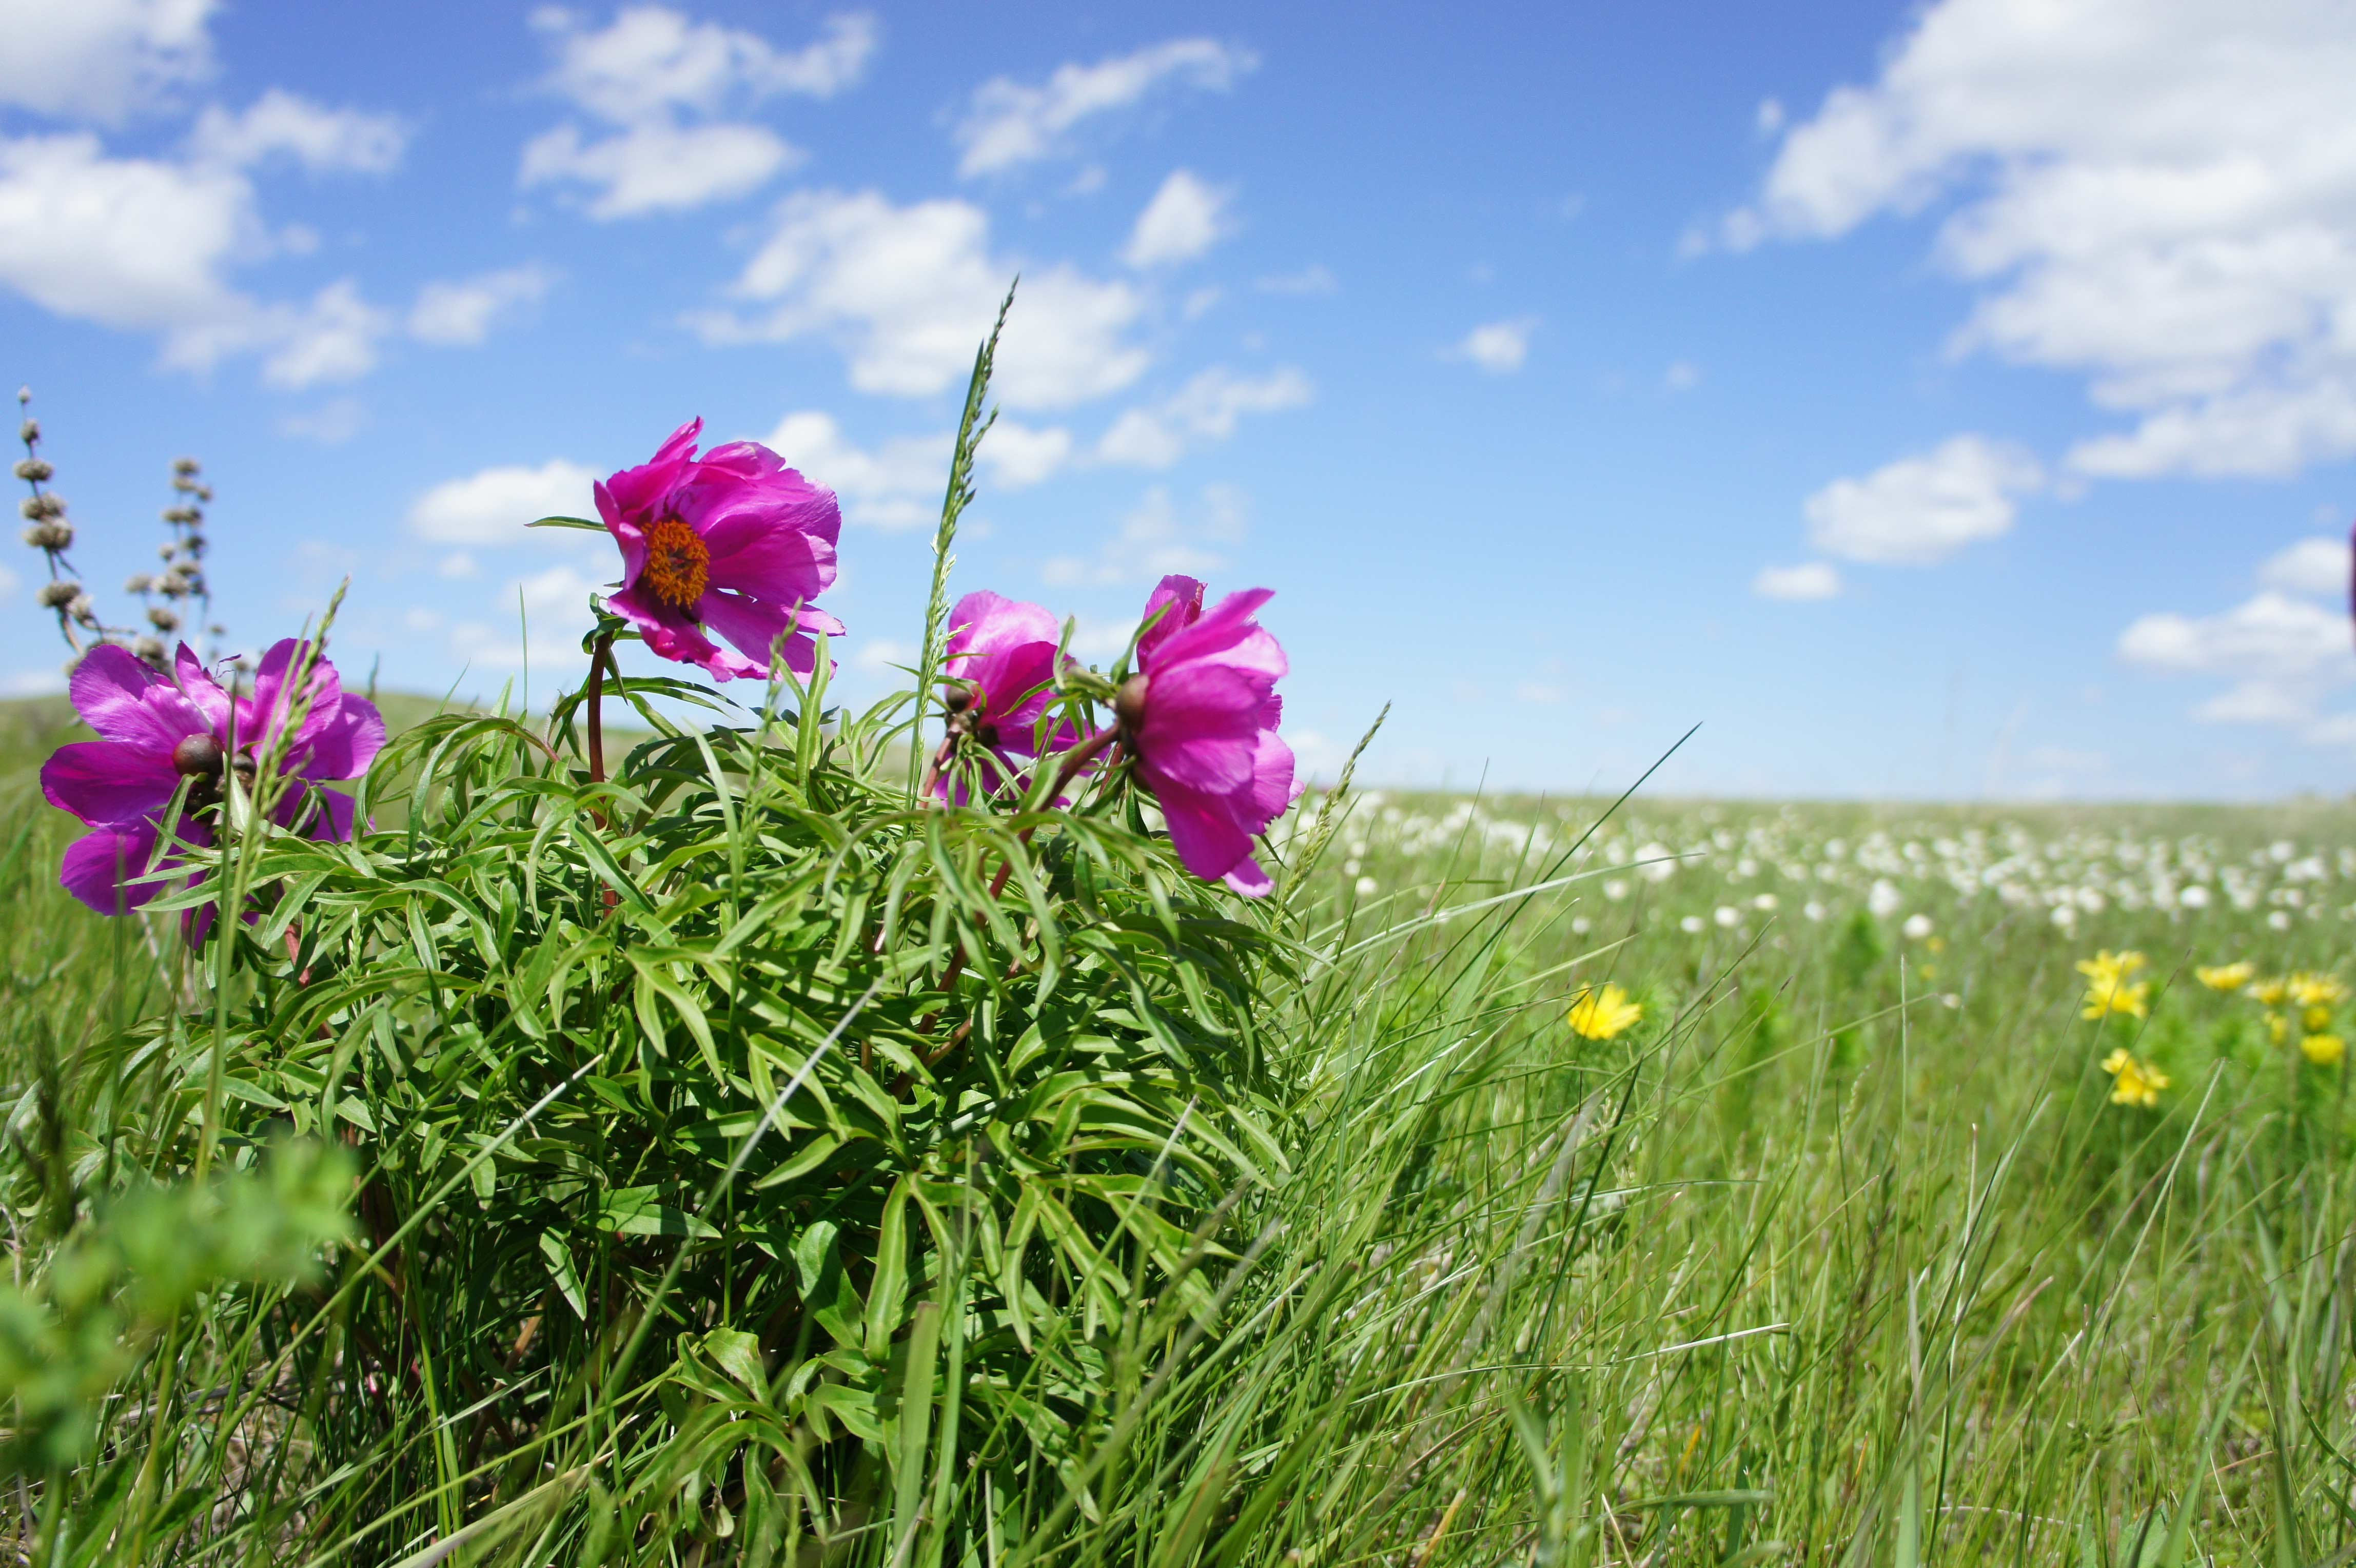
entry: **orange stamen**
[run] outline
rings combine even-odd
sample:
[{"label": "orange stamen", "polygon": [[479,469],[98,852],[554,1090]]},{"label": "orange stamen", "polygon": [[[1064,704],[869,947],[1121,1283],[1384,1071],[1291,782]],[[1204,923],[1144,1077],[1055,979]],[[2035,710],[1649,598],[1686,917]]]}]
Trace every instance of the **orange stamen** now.
[{"label": "orange stamen", "polygon": [[657,521],[646,533],[647,559],[641,578],[659,598],[677,608],[691,610],[705,593],[708,578],[709,549],[691,526],[673,516]]}]

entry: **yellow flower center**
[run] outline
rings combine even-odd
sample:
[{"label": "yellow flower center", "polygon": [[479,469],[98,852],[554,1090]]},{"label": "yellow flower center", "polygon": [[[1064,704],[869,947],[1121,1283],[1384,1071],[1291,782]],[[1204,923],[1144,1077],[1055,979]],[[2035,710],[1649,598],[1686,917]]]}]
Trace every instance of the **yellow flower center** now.
[{"label": "yellow flower center", "polygon": [[673,516],[657,521],[646,533],[647,559],[641,578],[660,599],[677,608],[690,609],[702,597],[707,585],[708,547],[690,525]]}]

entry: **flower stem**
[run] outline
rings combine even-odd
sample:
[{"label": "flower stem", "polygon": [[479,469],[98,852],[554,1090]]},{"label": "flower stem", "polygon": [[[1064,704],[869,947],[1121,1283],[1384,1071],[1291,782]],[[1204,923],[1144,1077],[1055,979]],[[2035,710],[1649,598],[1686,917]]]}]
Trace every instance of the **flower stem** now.
[{"label": "flower stem", "polygon": [[587,692],[587,741],[589,779],[592,783],[603,783],[606,779],[602,723],[602,703],[605,671],[613,638],[610,632],[600,637],[594,647]]}]

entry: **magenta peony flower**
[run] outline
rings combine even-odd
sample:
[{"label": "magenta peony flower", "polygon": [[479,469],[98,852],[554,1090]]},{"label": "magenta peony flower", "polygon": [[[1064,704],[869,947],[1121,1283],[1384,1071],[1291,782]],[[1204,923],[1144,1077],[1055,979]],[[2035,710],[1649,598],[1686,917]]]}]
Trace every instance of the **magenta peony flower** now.
[{"label": "magenta peony flower", "polygon": [[1289,668],[1282,649],[1253,617],[1271,591],[1258,588],[1231,594],[1205,615],[1202,582],[1174,574],[1162,579],[1145,607],[1150,625],[1137,645],[1139,672],[1122,686],[1116,707],[1139,780],[1156,796],[1181,861],[1195,875],[1255,897],[1270,892],[1272,882],[1252,854],[1252,843],[1295,799],[1293,753],[1276,732],[1282,708],[1273,684]]},{"label": "magenta peony flower", "polygon": [[[768,676],[771,650],[790,624],[787,665],[801,675],[813,671],[816,631],[839,636],[843,626],[810,602],[834,582],[841,512],[834,492],[811,484],[770,450],[751,441],[721,446],[699,459],[693,450],[702,424],[700,417],[677,429],[648,464],[622,470],[594,488],[598,512],[619,546],[625,565],[623,585],[607,602],[639,628],[648,646],[666,659],[699,665],[716,680]],[[734,653],[712,640],[715,631],[736,650]]]},{"label": "magenta peony flower", "polygon": [[[262,656],[251,694],[231,699],[184,643],[167,677],[114,644],[96,647],[75,667],[69,687],[75,708],[102,739],[62,746],[45,764],[40,779],[47,800],[94,830],[67,848],[61,884],[90,908],[112,916],[145,904],[165,889],[161,881],[134,885],[133,878],[181,862],[180,846],[201,848],[215,843],[209,810],[220,803],[227,770],[251,779],[262,755],[278,744],[298,696],[288,679],[305,646],[285,639]],[[283,773],[290,780],[348,779],[364,773],[385,741],[384,722],[371,703],[342,693],[334,666],[321,659],[309,672],[311,700],[300,725],[285,742]],[[313,787],[289,787],[273,811],[277,822],[316,839],[338,843],[352,837],[354,803],[349,796]],[[184,777],[190,788],[174,845],[161,845],[162,819]]]},{"label": "magenta peony flower", "polygon": [[[988,791],[994,793],[1009,777],[1021,782],[1024,770],[1017,760],[1037,757],[1039,723],[1050,703],[1060,628],[1045,608],[984,591],[965,595],[951,611],[942,671],[950,692],[951,732],[969,737],[984,754],[979,766]],[[1047,736],[1047,750],[1059,751],[1079,738],[1067,723]],[[947,799],[952,782],[945,772],[935,788]],[[965,803],[961,786],[957,803]]]}]

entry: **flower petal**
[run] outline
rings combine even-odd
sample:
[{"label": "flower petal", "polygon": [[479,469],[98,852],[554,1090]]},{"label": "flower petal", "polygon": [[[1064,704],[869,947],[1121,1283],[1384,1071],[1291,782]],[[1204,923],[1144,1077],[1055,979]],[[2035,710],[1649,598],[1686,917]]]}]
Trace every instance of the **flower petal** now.
[{"label": "flower petal", "polygon": [[[1228,801],[1162,779],[1150,779],[1178,857],[1191,874],[1206,881],[1222,880],[1250,857],[1251,838],[1236,819]],[[1151,768],[1141,768],[1150,776]]]},{"label": "flower petal", "polygon": [[151,831],[178,786],[178,776],[167,757],[160,759],[152,752],[112,740],[63,745],[44,763],[40,773],[43,793],[52,805],[70,812],[88,825],[125,829],[146,822]]},{"label": "flower petal", "polygon": [[1199,618],[1206,588],[1202,582],[1185,575],[1165,575],[1150,596],[1141,623],[1151,623],[1138,639],[1139,668],[1152,669],[1162,644]]},{"label": "flower petal", "polygon": [[147,903],[166,890],[163,881],[127,886],[131,879],[147,872],[158,841],[153,826],[124,831],[102,828],[76,840],[64,853],[59,883],[80,902],[102,915],[120,915]]},{"label": "flower petal", "polygon": [[102,738],[167,757],[179,740],[208,729],[204,714],[189,698],[123,647],[103,643],[91,650],[76,665],[68,685],[76,711]]}]

